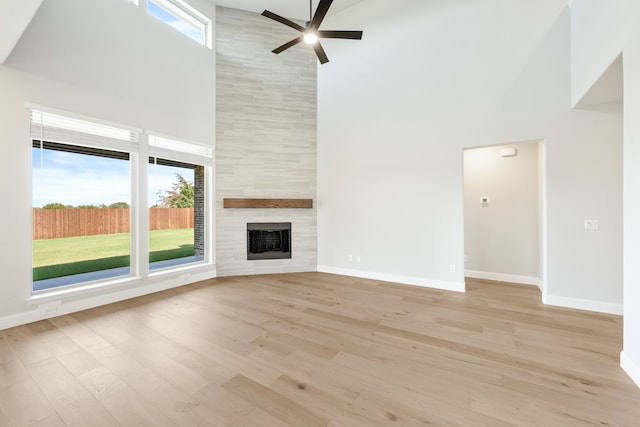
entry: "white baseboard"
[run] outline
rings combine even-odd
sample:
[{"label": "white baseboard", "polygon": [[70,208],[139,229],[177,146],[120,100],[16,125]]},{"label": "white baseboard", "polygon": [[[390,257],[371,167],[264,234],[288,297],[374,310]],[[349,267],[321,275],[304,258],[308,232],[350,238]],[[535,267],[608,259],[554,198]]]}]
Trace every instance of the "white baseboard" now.
[{"label": "white baseboard", "polygon": [[627,374],[635,383],[640,388],[640,365],[636,363],[628,356],[624,350],[620,353],[620,365]]},{"label": "white baseboard", "polygon": [[623,304],[618,304],[606,302],[590,300],[543,294],[543,303],[548,305],[598,312],[617,315],[623,315]]},{"label": "white baseboard", "polygon": [[0,317],[0,330],[6,329],[34,322],[42,319],[42,316],[39,310],[31,310],[19,313],[2,317]]},{"label": "white baseboard", "polygon": [[[0,330],[14,327],[58,316],[72,313],[112,303],[194,283],[216,277],[216,270],[209,271],[191,271],[188,276],[183,273],[169,274],[165,277],[149,279],[148,283],[136,286],[120,287],[113,291],[105,294],[90,296],[76,297],[66,301],[61,297],[57,299],[43,298],[42,303],[38,306],[33,303],[34,308],[27,311],[7,316],[0,317]],[[56,309],[48,312],[48,307]]]},{"label": "white baseboard", "polygon": [[514,283],[520,284],[531,285],[541,287],[541,280],[537,277],[516,275],[510,274],[498,273],[479,271],[469,270],[465,270],[465,276],[467,277],[480,279]]},{"label": "white baseboard", "polygon": [[465,292],[465,282],[454,282],[423,278],[373,272],[353,269],[348,269],[318,265],[317,271],[326,273],[376,280],[410,285],[424,287],[439,289],[458,292]]}]

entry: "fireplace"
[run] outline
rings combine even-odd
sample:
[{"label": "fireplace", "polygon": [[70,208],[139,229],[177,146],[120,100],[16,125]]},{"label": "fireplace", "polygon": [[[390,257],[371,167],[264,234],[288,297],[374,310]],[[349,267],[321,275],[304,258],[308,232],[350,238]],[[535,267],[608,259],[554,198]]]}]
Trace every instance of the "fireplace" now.
[{"label": "fireplace", "polygon": [[291,258],[291,222],[284,223],[247,223],[247,260],[274,259],[286,259]]}]

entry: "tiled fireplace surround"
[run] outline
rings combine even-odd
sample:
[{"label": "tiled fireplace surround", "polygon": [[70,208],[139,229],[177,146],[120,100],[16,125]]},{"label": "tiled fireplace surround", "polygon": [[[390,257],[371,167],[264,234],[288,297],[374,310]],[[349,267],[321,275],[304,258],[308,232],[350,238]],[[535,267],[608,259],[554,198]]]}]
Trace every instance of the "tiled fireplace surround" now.
[{"label": "tiled fireplace surround", "polygon": [[[216,265],[218,276],[306,271],[315,271],[317,266],[316,173],[317,152],[316,147],[316,59],[311,50],[298,47],[276,56],[269,51],[292,38],[292,31],[257,14],[218,6],[216,24],[217,73],[216,158]],[[247,261],[246,236],[246,225],[250,222],[292,222],[292,259]],[[223,209],[223,198],[244,198],[300,198],[313,199],[313,209]]]}]

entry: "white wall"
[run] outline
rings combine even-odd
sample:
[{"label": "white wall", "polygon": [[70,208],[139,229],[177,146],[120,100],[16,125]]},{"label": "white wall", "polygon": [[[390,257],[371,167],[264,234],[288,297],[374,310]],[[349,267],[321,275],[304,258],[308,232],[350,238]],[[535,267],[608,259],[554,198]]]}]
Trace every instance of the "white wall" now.
[{"label": "white wall", "polygon": [[620,23],[624,22],[625,0],[577,0],[572,2],[571,9],[571,34],[572,40],[580,40],[580,42],[572,43],[571,57],[572,69],[571,77],[572,97],[572,105],[576,105],[605,71],[614,61],[621,51],[623,41],[628,28]]},{"label": "white wall", "polygon": [[0,66],[7,58],[24,32],[35,13],[41,4],[43,0],[23,0],[19,2],[8,0],[0,0],[0,9],[2,12],[0,15],[0,28],[2,28],[2,37],[0,37]]},{"label": "white wall", "polygon": [[[539,212],[538,143],[531,142],[465,150],[464,155],[464,198],[465,268],[466,276],[480,278],[538,285],[540,281],[539,256]],[[501,151],[505,149],[515,149],[518,155],[511,157],[501,157]],[[489,197],[489,203],[480,202],[483,197]]]},{"label": "white wall", "polygon": [[[624,180],[625,184],[624,199],[625,232],[624,245],[624,349],[622,355],[622,365],[640,387],[640,309],[640,242],[640,193],[638,189],[640,185],[640,121],[640,32],[638,32],[624,44],[624,53],[625,97],[624,101],[625,119],[624,150],[625,154],[624,165]],[[640,20],[640,13],[635,17]]]},{"label": "white wall", "polygon": [[[409,1],[392,3],[376,0],[362,3],[328,19],[326,27],[364,29],[362,42],[338,41],[324,43],[331,62],[319,69],[319,265],[325,270],[372,277],[403,278],[408,282],[451,288],[463,283],[463,221],[462,150],[467,147],[492,145],[501,141],[546,140],[548,257],[546,300],[550,303],[619,312],[622,304],[621,162],[622,124],[621,115],[570,110],[570,17],[565,1]],[[585,233],[583,220],[599,219],[601,227],[597,233]],[[349,261],[348,254],[361,255],[361,262]]]},{"label": "white wall", "polygon": [[[12,184],[5,187],[5,198],[12,201],[4,209],[0,229],[5,244],[0,247],[0,259],[3,275],[0,291],[0,327],[37,319],[37,306],[26,303],[31,289],[30,161],[29,114],[24,103],[33,103],[192,140],[213,144],[215,107],[214,52],[190,40],[146,13],[144,1],[139,8],[125,1],[105,0],[57,0],[44,2],[13,52],[0,70],[0,157],[6,160],[0,171],[2,182]],[[144,280],[122,287],[66,298],[59,312],[81,308],[153,290],[153,280]],[[164,286],[171,286],[215,273],[214,265],[192,276],[188,274]],[[215,11],[213,5],[205,0],[192,0],[193,5],[213,18]]]},{"label": "white wall", "polygon": [[624,268],[623,279],[624,309],[624,348],[621,355],[621,365],[636,383],[640,386],[640,315],[637,309],[640,304],[640,243],[640,197],[637,191],[640,179],[637,166],[640,161],[640,34],[637,23],[640,18],[640,3],[636,0],[613,0],[605,2],[594,0],[574,0],[571,8],[572,16],[572,99],[574,103],[591,96],[610,63],[622,53],[624,84],[623,92],[624,104]]},{"label": "white wall", "polygon": [[[77,89],[67,95],[66,100],[50,99],[57,106],[88,115],[148,129],[152,129],[198,141],[214,141],[214,127],[211,120],[216,101],[210,96],[214,93],[214,52],[189,39],[146,12],[146,1],[140,1],[140,7],[121,0],[98,0],[89,2],[76,0],[58,0],[44,2],[14,51],[5,63],[5,68],[26,73],[24,78],[40,78],[70,85]],[[190,1],[198,9],[210,16],[214,16],[215,9],[208,0]],[[97,95],[109,98],[108,102],[91,100]],[[40,94],[32,93],[30,101],[37,102]]]}]

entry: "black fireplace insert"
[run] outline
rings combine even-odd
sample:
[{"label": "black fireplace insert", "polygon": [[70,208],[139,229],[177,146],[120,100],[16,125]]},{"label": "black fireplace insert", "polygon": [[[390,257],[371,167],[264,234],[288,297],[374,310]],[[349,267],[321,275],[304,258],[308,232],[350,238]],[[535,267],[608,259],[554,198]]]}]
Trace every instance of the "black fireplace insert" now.
[{"label": "black fireplace insert", "polygon": [[247,260],[273,259],[286,259],[291,258],[291,222],[283,223],[247,223]]}]

